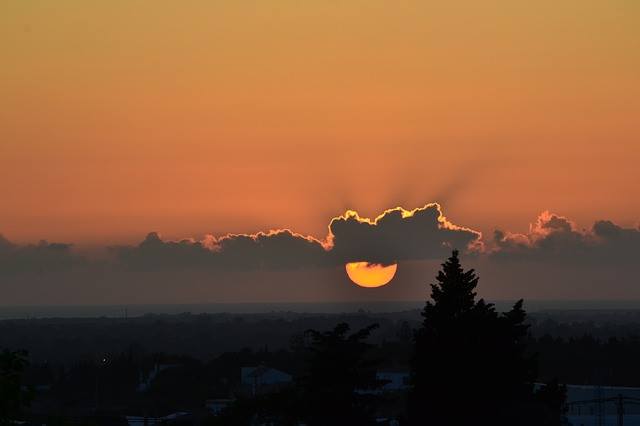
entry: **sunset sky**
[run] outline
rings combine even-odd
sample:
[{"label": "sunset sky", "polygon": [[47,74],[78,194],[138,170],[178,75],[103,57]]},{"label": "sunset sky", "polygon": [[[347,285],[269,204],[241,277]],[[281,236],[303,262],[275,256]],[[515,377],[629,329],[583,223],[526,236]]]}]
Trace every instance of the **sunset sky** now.
[{"label": "sunset sky", "polygon": [[323,238],[328,218],[350,207],[370,216],[395,205],[414,207],[434,200],[444,204],[450,217],[487,232],[498,226],[523,231],[540,211],[548,209],[571,217],[585,226],[600,218],[612,218],[628,226],[637,223],[640,203],[640,3],[631,0],[440,2],[404,1],[299,2],[295,1],[221,2],[96,2],[74,1],[37,2],[9,0],[0,5],[0,144],[0,230],[14,241],[60,240],[78,243],[134,242],[153,229],[171,238],[288,227]]},{"label": "sunset sky", "polygon": [[577,229],[589,229],[597,219],[610,220],[623,227],[637,229],[640,211],[640,2],[632,0],[524,1],[280,1],[8,1],[0,3],[0,233],[17,245],[46,240],[83,247],[140,243],[151,230],[168,240],[285,228],[324,240],[329,220],[350,208],[369,218],[397,205],[410,209],[438,201],[450,221],[491,236],[495,229],[526,234],[540,213],[547,210],[572,220]]}]

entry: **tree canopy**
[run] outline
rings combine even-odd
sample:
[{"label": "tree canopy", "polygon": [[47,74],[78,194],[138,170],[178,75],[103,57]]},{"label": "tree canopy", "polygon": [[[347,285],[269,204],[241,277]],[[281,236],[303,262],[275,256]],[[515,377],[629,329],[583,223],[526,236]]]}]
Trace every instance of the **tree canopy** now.
[{"label": "tree canopy", "polygon": [[0,354],[0,425],[10,424],[17,419],[16,417],[20,415],[21,409],[29,403],[32,397],[32,392],[22,387],[22,376],[28,364],[27,352],[23,351],[12,351],[4,349]]},{"label": "tree canopy", "polygon": [[436,283],[431,284],[431,300],[427,302],[422,313],[423,322],[415,336],[415,351],[412,367],[412,390],[409,400],[409,414],[413,424],[456,425],[474,424],[479,418],[490,419],[495,425],[520,424],[515,417],[532,399],[536,368],[535,359],[524,354],[528,327],[522,300],[518,301],[509,312],[499,314],[493,305],[477,298],[476,289],[479,279],[473,269],[465,271],[460,264],[458,252],[454,251],[449,259],[444,263],[436,278]]},{"label": "tree canopy", "polygon": [[377,323],[349,335],[350,326],[345,323],[340,323],[332,330],[324,332],[309,329],[306,334],[312,339],[308,348],[308,366],[307,373],[301,381],[304,398],[304,410],[306,419],[310,425],[327,425],[332,424],[359,425],[370,424],[371,418],[369,411],[370,404],[363,404],[368,395],[357,392],[375,388],[379,385],[375,378],[375,363],[365,356],[371,345],[365,342],[373,329],[377,328]]}]

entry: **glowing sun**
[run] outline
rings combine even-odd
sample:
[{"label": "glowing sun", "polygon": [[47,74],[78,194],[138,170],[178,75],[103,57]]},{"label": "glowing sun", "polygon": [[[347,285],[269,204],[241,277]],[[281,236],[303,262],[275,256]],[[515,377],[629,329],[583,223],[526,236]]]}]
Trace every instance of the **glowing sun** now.
[{"label": "glowing sun", "polygon": [[372,288],[384,286],[392,280],[395,275],[397,268],[397,264],[384,265],[366,262],[352,262],[346,264],[345,267],[347,274],[354,283],[362,287]]}]

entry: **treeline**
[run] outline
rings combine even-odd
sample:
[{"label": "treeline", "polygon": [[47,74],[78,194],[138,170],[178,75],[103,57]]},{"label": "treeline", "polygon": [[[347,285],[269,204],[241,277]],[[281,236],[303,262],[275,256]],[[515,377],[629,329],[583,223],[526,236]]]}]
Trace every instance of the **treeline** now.
[{"label": "treeline", "polygon": [[[129,319],[113,318],[0,320],[0,348],[28,350],[32,364],[46,363],[67,366],[92,357],[97,358],[106,354],[133,353],[137,356],[149,356],[159,353],[168,353],[191,357],[205,361],[227,352],[237,352],[246,348],[258,351],[266,349],[271,351],[288,350],[292,341],[309,329],[325,330],[343,322],[349,324],[352,329],[359,329],[376,322],[380,326],[370,338],[371,343],[382,345],[412,340],[412,333],[421,323],[420,312],[409,311],[397,313],[304,314],[292,313],[254,314],[209,314],[149,315]],[[630,347],[640,346],[640,318],[629,312],[558,312],[530,313],[527,320],[532,341],[552,336],[557,345],[563,342],[573,345],[586,336],[605,346],[611,338]]]},{"label": "treeline", "polygon": [[528,350],[538,356],[541,380],[549,380],[556,377],[564,383],[583,385],[602,385],[640,387],[640,368],[638,364],[640,357],[640,339],[635,337],[598,339],[590,335],[579,337],[562,338],[545,335],[538,338],[529,339]]},{"label": "treeline", "polygon": [[385,314],[359,313],[333,314],[304,314],[280,312],[271,314],[198,314],[158,315],[152,314],[134,318],[34,319],[0,321],[0,348],[18,348],[28,350],[32,361],[37,363],[46,361],[51,363],[70,364],[88,356],[98,357],[103,355],[133,352],[137,354],[175,353],[205,360],[227,352],[236,352],[248,347],[254,350],[261,350],[266,347],[271,350],[289,349],[292,339],[310,329],[325,330],[343,322],[355,329],[365,327],[373,322],[379,324],[379,328],[371,337],[372,344],[399,339],[397,334],[419,325],[419,312]]}]

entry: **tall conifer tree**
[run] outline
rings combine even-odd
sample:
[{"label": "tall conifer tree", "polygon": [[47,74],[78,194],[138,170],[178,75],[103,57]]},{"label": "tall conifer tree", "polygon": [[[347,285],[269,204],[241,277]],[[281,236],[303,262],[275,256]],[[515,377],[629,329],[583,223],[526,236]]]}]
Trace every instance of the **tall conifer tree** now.
[{"label": "tall conifer tree", "polygon": [[423,311],[423,325],[415,334],[415,350],[412,368],[412,390],[409,400],[409,413],[412,424],[449,425],[459,425],[482,424],[487,421],[495,425],[508,425],[527,424],[517,418],[532,398],[533,384],[536,374],[534,360],[525,355],[525,340],[529,329],[525,323],[526,315],[519,300],[508,313],[498,314],[492,304],[476,298],[476,289],[479,279],[474,270],[465,271],[460,264],[458,252],[454,251],[449,259],[445,262],[431,287],[431,300],[427,302]]}]

